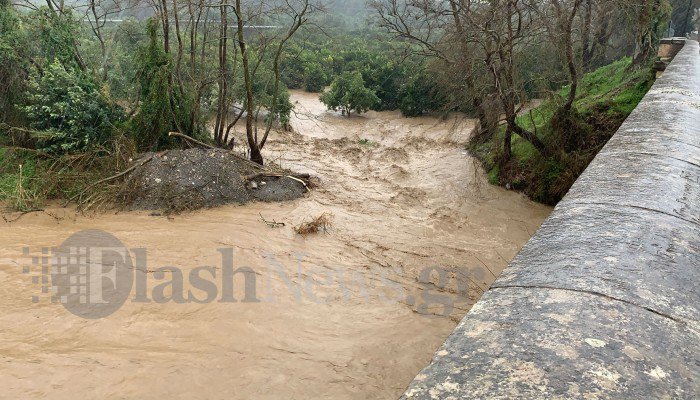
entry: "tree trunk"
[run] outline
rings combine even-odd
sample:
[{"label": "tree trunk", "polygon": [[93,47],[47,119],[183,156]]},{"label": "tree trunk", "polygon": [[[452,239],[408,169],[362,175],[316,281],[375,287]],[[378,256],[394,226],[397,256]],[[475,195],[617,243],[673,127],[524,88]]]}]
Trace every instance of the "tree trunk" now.
[{"label": "tree trunk", "polygon": [[246,94],[246,134],[251,156],[251,160],[261,165],[263,164],[263,160],[256,138],[254,137],[253,122],[254,99],[252,85],[252,79],[250,71],[249,59],[247,49],[243,32],[244,24],[242,17],[241,0],[236,0],[236,7],[235,11],[237,20],[237,31],[238,41],[241,52],[243,69],[244,69],[244,82]]},{"label": "tree trunk", "polygon": [[653,53],[654,45],[654,40],[657,34],[656,30],[658,27],[652,22],[660,11],[661,4],[661,0],[646,0],[642,9],[640,12],[635,45],[635,53],[632,66],[639,66],[649,60]]},{"label": "tree trunk", "polygon": [[511,145],[512,139],[512,129],[508,126],[504,135],[502,156],[500,160],[500,165],[505,165],[511,159],[512,155]]},{"label": "tree trunk", "polygon": [[184,46],[182,37],[181,33],[179,17],[179,9],[178,5],[177,0],[173,0],[173,13],[175,25],[176,37],[178,44],[178,51],[176,59],[175,71],[175,75],[180,93],[182,95],[184,95],[184,88],[181,76],[181,64],[184,50]]},{"label": "tree trunk", "polygon": [[593,46],[591,38],[592,30],[592,0],[586,0],[585,6],[584,10],[585,10],[583,21],[582,38],[582,61],[584,69],[589,69],[591,63],[593,55],[592,50],[593,50]]},{"label": "tree trunk", "polygon": [[164,40],[164,49],[166,53],[170,54],[169,34],[170,30],[169,29],[169,16],[167,4],[167,0],[162,0],[161,5],[162,9],[161,16],[163,30]]},{"label": "tree trunk", "polygon": [[260,165],[263,165],[264,163],[263,157],[260,150],[257,146],[257,145],[250,148],[250,160]]}]

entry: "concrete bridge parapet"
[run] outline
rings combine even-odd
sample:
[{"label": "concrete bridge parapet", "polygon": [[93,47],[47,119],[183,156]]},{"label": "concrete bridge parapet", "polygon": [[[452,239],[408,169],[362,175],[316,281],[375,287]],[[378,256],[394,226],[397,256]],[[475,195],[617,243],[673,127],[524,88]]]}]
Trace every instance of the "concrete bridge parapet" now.
[{"label": "concrete bridge parapet", "polygon": [[538,399],[542,398],[629,399],[700,399],[700,49],[697,42],[689,39],[637,108],[591,164],[549,218],[480,301],[471,310],[437,352],[431,364],[421,371],[405,392],[403,399]]}]

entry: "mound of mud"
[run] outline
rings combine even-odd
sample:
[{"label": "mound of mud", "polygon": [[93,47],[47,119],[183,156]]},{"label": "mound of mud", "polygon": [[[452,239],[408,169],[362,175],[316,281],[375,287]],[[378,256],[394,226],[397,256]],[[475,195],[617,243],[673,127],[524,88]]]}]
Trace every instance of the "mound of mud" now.
[{"label": "mound of mud", "polygon": [[121,202],[131,209],[150,210],[160,210],[168,212],[177,212],[217,206],[231,203],[242,204],[256,200],[270,202],[292,200],[303,196],[308,189],[303,181],[292,177],[288,171],[275,171],[263,170],[223,149],[187,149],[145,154],[135,162],[136,167],[130,173],[120,196]]}]

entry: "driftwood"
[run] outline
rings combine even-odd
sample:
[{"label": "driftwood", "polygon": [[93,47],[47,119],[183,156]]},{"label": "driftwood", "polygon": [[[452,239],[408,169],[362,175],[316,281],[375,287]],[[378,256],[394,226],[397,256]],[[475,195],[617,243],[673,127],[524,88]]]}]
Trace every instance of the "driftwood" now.
[{"label": "driftwood", "polygon": [[302,184],[308,192],[310,190],[308,184],[311,178],[310,174],[293,174],[271,173],[258,173],[252,175],[244,176],[243,179],[247,182],[257,178],[273,177],[276,178],[287,178],[298,182]]},{"label": "driftwood", "polygon": [[[169,132],[169,136],[179,137],[186,140],[205,148],[210,149],[218,149],[217,147],[207,144],[191,137],[178,132]],[[261,170],[267,170],[264,166],[256,163],[244,157],[240,156],[233,151],[229,151],[229,154],[250,165],[251,166]]]},{"label": "driftwood", "polygon": [[259,213],[261,220],[271,228],[277,228],[286,226],[287,225],[283,222],[277,222],[273,219],[272,221],[269,221],[264,218],[261,213]]},{"label": "driftwood", "polygon": [[291,174],[273,173],[258,173],[242,177],[245,181],[249,181],[253,179],[264,177],[287,177],[294,178],[305,181],[309,181],[311,177],[310,174],[304,174],[306,173],[298,174]]}]

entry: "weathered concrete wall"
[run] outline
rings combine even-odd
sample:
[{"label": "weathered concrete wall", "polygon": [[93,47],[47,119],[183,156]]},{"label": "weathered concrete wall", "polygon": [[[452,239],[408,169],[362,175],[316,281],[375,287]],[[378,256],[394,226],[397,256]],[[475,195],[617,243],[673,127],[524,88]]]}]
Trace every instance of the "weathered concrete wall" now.
[{"label": "weathered concrete wall", "polygon": [[689,41],[629,118],[591,164],[541,228],[437,352],[432,363],[417,376],[404,394],[404,399],[458,399],[467,398],[510,399],[531,398],[642,399],[700,399],[700,58],[698,42]]}]

